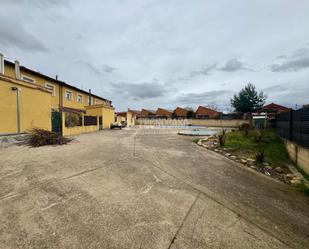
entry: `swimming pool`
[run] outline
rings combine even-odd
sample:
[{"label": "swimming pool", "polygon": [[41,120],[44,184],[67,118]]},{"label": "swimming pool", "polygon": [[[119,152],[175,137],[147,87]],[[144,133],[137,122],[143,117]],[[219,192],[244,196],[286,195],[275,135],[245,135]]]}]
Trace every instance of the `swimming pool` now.
[{"label": "swimming pool", "polygon": [[218,133],[218,131],[207,129],[195,129],[191,130],[187,130],[178,132],[178,135],[195,136],[209,136],[214,135]]},{"label": "swimming pool", "polygon": [[157,128],[163,128],[178,129],[202,129],[207,128],[202,126],[197,126],[181,125],[160,125],[158,126],[154,126]]}]

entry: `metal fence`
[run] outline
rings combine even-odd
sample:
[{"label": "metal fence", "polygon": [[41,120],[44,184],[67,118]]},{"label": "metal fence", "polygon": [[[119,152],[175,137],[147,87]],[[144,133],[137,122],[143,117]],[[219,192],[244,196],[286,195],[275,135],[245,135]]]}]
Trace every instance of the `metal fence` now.
[{"label": "metal fence", "polygon": [[278,114],[276,118],[276,129],[279,135],[284,138],[296,143],[307,148],[309,148],[309,108],[301,108],[303,109],[295,110],[291,110],[290,112],[286,112]]},{"label": "metal fence", "polygon": [[84,126],[98,125],[97,124],[97,117],[95,116],[86,116],[85,114],[84,119]]}]

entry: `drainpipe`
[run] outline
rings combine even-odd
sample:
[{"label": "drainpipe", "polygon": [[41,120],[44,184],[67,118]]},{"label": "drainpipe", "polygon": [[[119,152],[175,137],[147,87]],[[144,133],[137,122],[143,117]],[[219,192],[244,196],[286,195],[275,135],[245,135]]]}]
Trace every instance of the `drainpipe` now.
[{"label": "drainpipe", "polygon": [[21,132],[20,125],[20,90],[21,92],[20,88],[14,87],[11,88],[12,91],[16,91],[17,93],[17,132],[19,133]]},{"label": "drainpipe", "polygon": [[4,55],[0,53],[0,74],[4,74]]},{"label": "drainpipe", "polygon": [[18,60],[15,60],[15,78],[20,80],[21,79],[20,70],[20,64]]},{"label": "drainpipe", "polygon": [[88,103],[90,107],[91,103],[91,89],[89,89],[89,103]]}]

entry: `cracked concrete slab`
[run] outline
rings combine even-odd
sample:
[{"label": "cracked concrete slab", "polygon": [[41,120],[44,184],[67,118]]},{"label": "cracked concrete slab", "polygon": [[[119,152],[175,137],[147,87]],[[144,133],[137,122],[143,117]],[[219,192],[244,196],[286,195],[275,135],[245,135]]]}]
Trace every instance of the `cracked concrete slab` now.
[{"label": "cracked concrete slab", "polygon": [[254,173],[228,160],[195,145],[190,138],[178,136],[170,132],[132,130],[106,131],[78,136],[73,143],[63,146],[50,146],[38,148],[30,148],[22,146],[0,149],[0,249],[28,248],[173,248],[309,248],[309,203],[308,199],[290,187]]}]

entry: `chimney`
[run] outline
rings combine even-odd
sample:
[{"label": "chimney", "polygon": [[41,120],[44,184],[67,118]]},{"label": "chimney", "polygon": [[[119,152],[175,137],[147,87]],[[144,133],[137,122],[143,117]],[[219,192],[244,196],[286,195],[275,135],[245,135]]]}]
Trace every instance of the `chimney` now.
[{"label": "chimney", "polygon": [[17,79],[21,79],[20,70],[20,64],[18,60],[15,60],[15,78]]},{"label": "chimney", "polygon": [[4,74],[4,55],[0,53],[0,74]]},{"label": "chimney", "polygon": [[57,74],[55,78],[56,78],[57,81],[58,79],[58,75]]},{"label": "chimney", "polygon": [[91,89],[89,89],[89,105],[91,105]]}]

